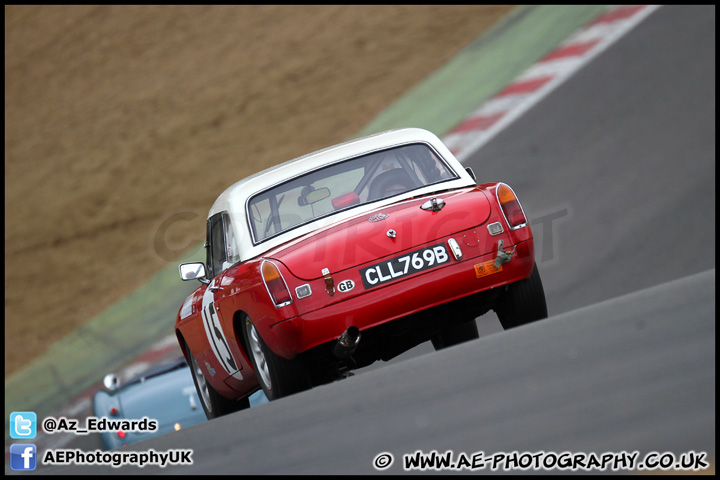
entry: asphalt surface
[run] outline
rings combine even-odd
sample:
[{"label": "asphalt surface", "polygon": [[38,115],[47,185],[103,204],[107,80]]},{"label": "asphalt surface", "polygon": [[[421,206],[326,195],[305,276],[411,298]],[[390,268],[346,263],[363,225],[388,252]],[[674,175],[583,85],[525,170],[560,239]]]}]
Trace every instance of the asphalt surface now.
[{"label": "asphalt surface", "polygon": [[[661,7],[640,24],[480,150],[468,163],[481,178],[506,181],[514,188],[531,220],[535,236],[541,242],[551,237],[551,245],[541,244],[537,257],[545,285],[551,316],[715,267],[715,26],[714,7]],[[555,229],[548,233],[544,221]]]},{"label": "asphalt surface", "polygon": [[192,448],[193,466],[124,468],[80,466],[51,468],[44,473],[81,474],[167,473],[172,474],[373,474],[375,456],[386,451],[395,458],[386,473],[403,473],[403,456],[417,451],[462,454],[509,452],[641,452],[669,452],[677,456],[690,451],[703,452],[712,460],[715,452],[715,6],[662,7],[468,159],[481,181],[503,180],[515,189],[530,219],[538,242],[537,258],[552,318],[502,333],[493,314],[480,319],[481,339],[440,352],[422,347],[392,362],[359,372],[352,378],[132,446],[124,450]]}]

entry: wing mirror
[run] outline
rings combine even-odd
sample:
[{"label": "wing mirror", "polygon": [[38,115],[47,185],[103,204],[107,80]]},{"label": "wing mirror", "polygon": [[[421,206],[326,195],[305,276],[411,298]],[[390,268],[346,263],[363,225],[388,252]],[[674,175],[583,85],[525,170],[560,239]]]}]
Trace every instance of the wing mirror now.
[{"label": "wing mirror", "polygon": [[179,270],[180,276],[183,281],[194,280],[198,280],[202,283],[210,283],[206,277],[206,273],[205,266],[202,262],[195,262],[193,263],[185,263],[179,265]]},{"label": "wing mirror", "polygon": [[119,385],[119,379],[117,375],[113,373],[108,373],[103,379],[103,383],[105,387],[108,391],[113,391],[117,389]]}]

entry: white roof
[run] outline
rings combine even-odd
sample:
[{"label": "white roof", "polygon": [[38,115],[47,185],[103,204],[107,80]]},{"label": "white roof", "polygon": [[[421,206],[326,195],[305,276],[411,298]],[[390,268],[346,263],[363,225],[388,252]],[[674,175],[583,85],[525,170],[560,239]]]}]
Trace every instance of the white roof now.
[{"label": "white roof", "polygon": [[[382,202],[366,205],[308,224],[272,238],[257,245],[253,245],[245,216],[247,200],[257,193],[275,185],[321,167],[374,151],[405,144],[422,142],[430,145],[440,154],[461,178],[444,183],[442,189],[475,185],[475,182],[460,163],[436,135],[426,130],[417,128],[406,128],[383,132],[330,147],[302,156],[267,169],[239,181],[227,188],[217,199],[209,211],[208,218],[220,212],[227,211],[230,215],[242,261],[252,258],[302,235],[345,219],[402,199],[400,195]],[[431,192],[439,187],[430,185],[424,189],[408,192],[408,197]]]}]

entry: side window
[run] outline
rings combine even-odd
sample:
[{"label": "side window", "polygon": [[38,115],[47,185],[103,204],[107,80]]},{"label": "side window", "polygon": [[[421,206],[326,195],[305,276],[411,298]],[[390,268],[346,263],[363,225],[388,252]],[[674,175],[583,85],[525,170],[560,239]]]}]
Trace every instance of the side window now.
[{"label": "side window", "polygon": [[240,261],[240,256],[230,218],[226,211],[215,215],[208,220],[207,236],[208,240],[206,250],[207,262],[210,278],[214,277],[230,266]]},{"label": "side window", "polygon": [[206,246],[207,262],[210,278],[214,277],[219,274],[222,270],[223,263],[226,259],[225,252],[225,240],[223,224],[223,218],[222,214],[216,214],[208,220],[207,237],[208,241]]},{"label": "side window", "polygon": [[235,236],[235,232],[230,217],[227,212],[223,212],[223,220],[225,233],[226,247],[226,263],[223,268],[226,268],[239,262],[240,260],[240,253]]}]

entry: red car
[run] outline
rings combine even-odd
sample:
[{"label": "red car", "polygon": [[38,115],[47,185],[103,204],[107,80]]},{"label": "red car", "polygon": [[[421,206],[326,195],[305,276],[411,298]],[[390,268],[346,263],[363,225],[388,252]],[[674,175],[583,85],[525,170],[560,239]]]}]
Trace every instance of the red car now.
[{"label": "red car", "polygon": [[179,265],[182,280],[198,279],[202,284],[184,301],[176,320],[176,336],[191,368],[201,402],[209,419],[249,406],[247,398],[261,387],[270,401],[347,375],[353,369],[393,357],[427,340],[438,349],[479,337],[475,319],[493,308],[505,329],[547,317],[544,293],[534,258],[533,237],[527,219],[514,191],[503,182],[477,184],[471,169],[465,169],[435,135],[422,129],[409,128],[382,133],[321,150],[272,168],[235,183],[220,195],[210,210],[207,223],[206,262]]}]

